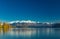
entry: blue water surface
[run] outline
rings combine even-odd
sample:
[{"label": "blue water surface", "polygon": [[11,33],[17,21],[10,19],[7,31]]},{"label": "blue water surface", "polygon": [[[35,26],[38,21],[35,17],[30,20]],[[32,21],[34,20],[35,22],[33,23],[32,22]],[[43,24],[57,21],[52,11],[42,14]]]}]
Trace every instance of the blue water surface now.
[{"label": "blue water surface", "polygon": [[60,39],[60,28],[17,28],[15,29],[11,28],[13,29],[8,30],[10,31],[4,32],[4,30],[1,30],[0,35],[0,39]]}]

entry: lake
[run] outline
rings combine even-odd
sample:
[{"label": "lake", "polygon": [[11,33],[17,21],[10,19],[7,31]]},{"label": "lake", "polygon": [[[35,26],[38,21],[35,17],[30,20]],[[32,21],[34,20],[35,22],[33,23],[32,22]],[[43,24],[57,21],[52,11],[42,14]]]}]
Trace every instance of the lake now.
[{"label": "lake", "polygon": [[0,29],[0,39],[60,39],[60,28],[12,28],[7,31],[2,29]]}]

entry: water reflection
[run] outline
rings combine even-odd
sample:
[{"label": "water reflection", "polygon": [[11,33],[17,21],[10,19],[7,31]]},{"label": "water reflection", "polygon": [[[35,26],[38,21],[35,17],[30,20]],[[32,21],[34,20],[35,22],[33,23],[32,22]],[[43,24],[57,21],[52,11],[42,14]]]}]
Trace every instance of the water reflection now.
[{"label": "water reflection", "polygon": [[[17,38],[20,39],[28,39],[26,38],[31,39],[38,39],[43,38],[41,39],[49,37],[50,38],[54,37],[52,38],[60,38],[60,29],[56,28],[12,28],[8,30],[0,29],[0,38],[3,39],[6,38],[7,39],[11,38],[9,39],[14,39],[12,38],[17,39]],[[4,37],[5,38],[3,38],[3,37]]]},{"label": "water reflection", "polygon": [[23,36],[30,36],[36,34],[36,30],[28,28],[22,28],[18,29],[19,28],[15,29],[11,29],[11,31],[7,32],[11,34],[9,35],[13,35],[20,36],[18,35]]}]

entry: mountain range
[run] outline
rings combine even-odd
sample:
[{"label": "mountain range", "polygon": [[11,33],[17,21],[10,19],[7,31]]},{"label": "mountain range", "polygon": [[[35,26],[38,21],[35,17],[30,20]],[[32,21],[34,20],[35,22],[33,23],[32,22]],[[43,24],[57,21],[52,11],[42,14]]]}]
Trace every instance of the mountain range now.
[{"label": "mountain range", "polygon": [[54,23],[44,22],[42,23],[38,21],[39,22],[36,21],[26,20],[23,20],[19,21],[12,21],[7,23],[10,24],[10,25],[18,27],[18,28],[23,27],[29,27],[33,28],[31,27],[36,28],[42,28],[40,27],[44,28],[42,27],[47,28],[60,28],[60,23]]},{"label": "mountain range", "polygon": [[51,25],[51,23],[46,22],[42,23],[38,21],[39,22],[35,21],[27,20],[24,20],[20,21],[14,21],[8,22],[10,25],[18,27],[50,27]]}]

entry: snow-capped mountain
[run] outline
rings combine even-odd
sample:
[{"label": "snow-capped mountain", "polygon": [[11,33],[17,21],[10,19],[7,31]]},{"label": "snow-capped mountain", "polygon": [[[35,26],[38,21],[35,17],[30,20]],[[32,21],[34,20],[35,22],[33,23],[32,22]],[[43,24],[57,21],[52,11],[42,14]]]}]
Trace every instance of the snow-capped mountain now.
[{"label": "snow-capped mountain", "polygon": [[23,20],[19,21],[12,21],[8,23],[11,24],[13,26],[50,26],[50,23],[46,22],[42,23],[34,21],[28,20]]},{"label": "snow-capped mountain", "polygon": [[9,24],[18,23],[39,23],[39,22],[28,20],[23,20],[19,21],[14,21],[8,22]]}]

